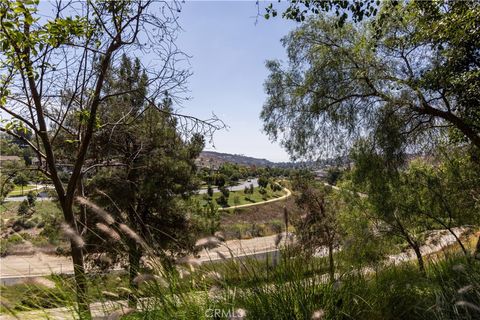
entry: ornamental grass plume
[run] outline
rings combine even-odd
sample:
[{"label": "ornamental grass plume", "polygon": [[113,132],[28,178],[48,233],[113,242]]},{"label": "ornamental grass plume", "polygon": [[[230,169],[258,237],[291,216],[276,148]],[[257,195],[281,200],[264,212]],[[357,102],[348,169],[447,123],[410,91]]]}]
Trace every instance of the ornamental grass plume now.
[{"label": "ornamental grass plume", "polygon": [[314,320],[320,320],[324,318],[325,314],[324,310],[320,309],[321,310],[317,310],[313,312],[311,319]]},{"label": "ornamental grass plume", "polygon": [[152,281],[156,279],[154,275],[152,274],[148,274],[144,273],[146,274],[140,274],[136,276],[133,280],[133,283],[137,285],[139,285],[143,283],[148,281]]},{"label": "ornamental grass plume", "polygon": [[196,248],[202,249],[204,248],[209,249],[217,247],[220,245],[220,241],[217,237],[211,236],[210,237],[206,237],[198,240],[195,245]]},{"label": "ornamental grass plume", "polygon": [[23,284],[45,287],[51,289],[56,287],[56,286],[55,282],[52,281],[43,277],[35,277],[31,278],[27,278],[27,279],[23,281]]},{"label": "ornamental grass plume", "polygon": [[104,221],[107,225],[111,225],[115,222],[114,218],[105,210],[101,208],[100,207],[89,200],[83,197],[77,197],[76,199],[77,203],[78,203],[87,207]]},{"label": "ornamental grass plume", "polygon": [[245,309],[239,308],[235,310],[233,314],[229,319],[230,320],[242,320],[246,319],[246,315],[247,313]]},{"label": "ornamental grass plume", "polygon": [[65,223],[62,223],[61,228],[62,232],[64,235],[66,237],[74,243],[76,247],[81,248],[85,247],[85,242],[84,240],[72,227]]},{"label": "ornamental grass plume", "polygon": [[119,227],[120,230],[130,238],[140,244],[144,244],[144,242],[142,238],[135,232],[129,227],[125,224],[120,224]]},{"label": "ornamental grass plume", "polygon": [[96,223],[96,228],[100,231],[106,235],[110,238],[116,241],[120,241],[121,239],[120,235],[112,228],[107,225],[103,223]]}]

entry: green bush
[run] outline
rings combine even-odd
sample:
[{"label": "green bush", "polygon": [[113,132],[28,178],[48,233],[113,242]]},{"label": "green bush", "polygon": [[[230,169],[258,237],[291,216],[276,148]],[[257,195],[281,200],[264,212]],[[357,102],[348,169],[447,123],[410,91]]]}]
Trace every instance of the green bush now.
[{"label": "green bush", "polygon": [[17,210],[18,214],[24,216],[29,214],[30,212],[30,208],[29,204],[27,200],[23,200],[19,206]]}]

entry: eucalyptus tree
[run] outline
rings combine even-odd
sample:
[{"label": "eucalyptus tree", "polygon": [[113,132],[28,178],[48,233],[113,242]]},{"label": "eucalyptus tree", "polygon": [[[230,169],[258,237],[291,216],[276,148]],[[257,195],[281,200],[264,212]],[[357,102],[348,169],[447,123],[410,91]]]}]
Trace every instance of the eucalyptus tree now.
[{"label": "eucalyptus tree", "polygon": [[[100,104],[112,96],[121,96],[126,93],[120,90],[105,94],[104,87],[110,69],[119,64],[119,54],[124,53],[128,56],[151,54],[154,58],[148,65],[150,91],[147,100],[155,109],[167,90],[174,99],[178,88],[182,91],[182,86],[189,74],[188,70],[179,69],[176,63],[186,57],[175,45],[179,7],[177,2],[129,1],[78,1],[42,3],[41,10],[38,0],[21,1],[1,1],[0,6],[0,67],[2,71],[0,86],[0,108],[7,116],[2,121],[0,130],[18,139],[31,148],[38,159],[38,168],[53,182],[71,239],[71,251],[74,267],[80,316],[90,318],[87,294],[83,243],[79,235],[83,230],[74,209],[74,202],[81,176],[92,167],[85,164],[95,132],[103,125],[99,121]],[[217,128],[215,119],[204,121],[172,112],[184,130],[189,131],[203,127],[214,132]],[[66,137],[73,150],[72,155],[66,155],[58,148],[59,140]],[[67,183],[61,181],[59,164],[69,165]],[[19,130],[31,132],[31,136],[16,134]]]}]

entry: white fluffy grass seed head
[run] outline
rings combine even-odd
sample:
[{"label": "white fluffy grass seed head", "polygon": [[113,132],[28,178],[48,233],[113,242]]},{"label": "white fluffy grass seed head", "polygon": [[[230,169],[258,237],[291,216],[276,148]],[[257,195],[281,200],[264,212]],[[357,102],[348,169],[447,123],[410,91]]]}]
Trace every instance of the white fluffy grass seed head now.
[{"label": "white fluffy grass seed head", "polygon": [[221,231],[218,231],[214,233],[214,236],[221,241],[224,242],[226,239],[225,233]]},{"label": "white fluffy grass seed head", "polygon": [[65,223],[62,223],[61,228],[63,234],[70,240],[74,243],[76,247],[82,248],[85,246],[85,242],[83,239],[72,227]]},{"label": "white fluffy grass seed head", "polygon": [[314,320],[320,320],[324,318],[325,314],[324,310],[320,309],[321,310],[317,310],[313,312],[311,319]]},{"label": "white fluffy grass seed head", "polygon": [[198,240],[195,245],[198,249],[209,248],[207,249],[218,247],[220,244],[220,240],[217,238],[213,236],[209,236],[211,237],[206,237]]},{"label": "white fluffy grass seed head", "polygon": [[120,241],[121,239],[120,235],[113,229],[107,225],[103,223],[96,223],[96,225],[97,229],[112,239],[116,241]]},{"label": "white fluffy grass seed head", "polygon": [[43,277],[36,277],[32,278],[28,278],[22,283],[29,285],[45,287],[51,289],[56,287],[56,284],[52,281]]},{"label": "white fluffy grass seed head", "polygon": [[207,277],[213,280],[220,281],[221,281],[223,277],[222,276],[220,273],[213,271],[211,271],[206,274]]},{"label": "white fluffy grass seed head", "polygon": [[101,293],[105,296],[112,298],[118,299],[119,298],[118,294],[114,293],[115,292],[105,291],[101,291]]},{"label": "white fluffy grass seed head", "polygon": [[119,227],[120,230],[130,238],[134,240],[138,243],[140,244],[144,244],[144,242],[142,238],[135,232],[129,227],[125,224],[120,224]]},{"label": "white fluffy grass seed head", "polygon": [[84,205],[87,207],[98,216],[103,220],[104,220],[106,224],[110,225],[114,223],[115,221],[111,215],[105,210],[101,208],[100,207],[89,200],[83,197],[77,197],[76,200],[78,204]]},{"label": "white fluffy grass seed head", "polygon": [[236,309],[233,314],[229,319],[230,320],[242,320],[246,319],[246,315],[247,313],[245,309],[239,308],[240,309]]},{"label": "white fluffy grass seed head", "polygon": [[150,274],[139,274],[133,279],[133,283],[137,285],[139,285],[143,283],[148,281],[152,281],[156,279],[154,275]]}]

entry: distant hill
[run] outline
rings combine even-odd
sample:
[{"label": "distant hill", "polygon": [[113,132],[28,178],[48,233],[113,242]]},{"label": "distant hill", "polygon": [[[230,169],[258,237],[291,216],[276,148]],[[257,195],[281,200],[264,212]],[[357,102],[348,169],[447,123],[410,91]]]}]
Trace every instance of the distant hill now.
[{"label": "distant hill", "polygon": [[196,161],[197,165],[201,167],[206,167],[216,169],[224,163],[232,163],[246,166],[267,167],[294,168],[305,168],[316,169],[345,164],[349,162],[348,158],[324,159],[325,160],[302,162],[273,162],[263,158],[258,158],[236,154],[223,153],[212,151],[202,151],[199,157]]},{"label": "distant hill", "polygon": [[196,160],[198,166],[205,167],[217,168],[224,163],[231,163],[248,166],[267,167],[267,166],[271,167],[275,166],[275,163],[265,159],[256,158],[242,155],[234,154],[223,153],[211,151],[202,151],[198,159]]}]

